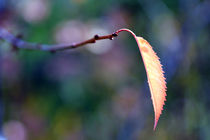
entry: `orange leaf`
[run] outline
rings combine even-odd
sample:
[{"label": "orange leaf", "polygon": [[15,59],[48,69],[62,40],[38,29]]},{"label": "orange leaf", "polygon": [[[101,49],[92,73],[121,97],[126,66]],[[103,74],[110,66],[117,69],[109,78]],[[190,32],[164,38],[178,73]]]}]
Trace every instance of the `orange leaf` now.
[{"label": "orange leaf", "polygon": [[162,112],[164,103],[166,100],[166,84],[164,76],[164,71],[162,70],[162,66],[160,63],[159,58],[154,51],[149,43],[141,37],[136,36],[133,32],[128,29],[121,29],[116,32],[117,33],[118,33],[122,31],[126,31],[132,34],[136,40],[137,43],[143,60],[147,75],[152,100],[155,114],[154,126],[154,130],[156,129],[157,123]]}]

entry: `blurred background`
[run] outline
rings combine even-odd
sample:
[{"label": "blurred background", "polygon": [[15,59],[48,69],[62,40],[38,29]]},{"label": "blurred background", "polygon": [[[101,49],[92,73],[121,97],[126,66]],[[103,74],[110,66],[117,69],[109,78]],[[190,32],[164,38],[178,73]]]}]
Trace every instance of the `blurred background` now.
[{"label": "blurred background", "polygon": [[0,140],[210,140],[210,65],[208,61],[210,60],[210,2],[206,0],[91,0],[0,0],[0,25],[15,35],[21,35],[23,39],[32,42],[50,44],[76,42],[85,40],[92,37],[96,34],[103,35],[109,34],[121,28],[128,28],[138,35],[148,40],[161,59],[167,80],[167,101],[155,132],[153,132],[154,113],[145,71],[139,51],[135,41],[129,33],[122,33],[113,40],[105,40],[76,49],[53,54],[45,52],[22,50],[15,51],[11,49],[11,45],[1,40],[0,45]]}]

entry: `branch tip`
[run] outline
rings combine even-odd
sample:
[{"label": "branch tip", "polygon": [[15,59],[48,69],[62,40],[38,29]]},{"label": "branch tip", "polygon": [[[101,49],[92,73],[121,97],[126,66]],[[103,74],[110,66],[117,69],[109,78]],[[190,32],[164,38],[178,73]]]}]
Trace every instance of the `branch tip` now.
[{"label": "branch tip", "polygon": [[117,33],[113,33],[112,35],[113,37],[117,37],[119,35]]}]

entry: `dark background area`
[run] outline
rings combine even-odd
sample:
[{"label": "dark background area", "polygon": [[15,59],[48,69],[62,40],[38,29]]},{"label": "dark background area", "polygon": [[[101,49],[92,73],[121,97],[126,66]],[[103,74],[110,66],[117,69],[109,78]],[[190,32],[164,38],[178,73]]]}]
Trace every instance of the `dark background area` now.
[{"label": "dark background area", "polygon": [[164,68],[167,84],[167,101],[155,132],[153,132],[154,113],[145,71],[141,57],[135,41],[129,33],[122,33],[113,40],[105,40],[76,49],[53,54],[45,52],[22,50],[14,51],[9,43],[0,40],[0,119],[1,135],[0,140],[84,140],[135,140],[139,139],[148,140],[210,140],[210,45],[210,2],[206,0],[0,0],[0,25],[15,35],[22,35],[23,39],[32,42],[50,44],[76,42],[92,38],[95,34],[104,35],[109,34],[121,28],[128,28],[138,35],[148,40],[160,58]]}]

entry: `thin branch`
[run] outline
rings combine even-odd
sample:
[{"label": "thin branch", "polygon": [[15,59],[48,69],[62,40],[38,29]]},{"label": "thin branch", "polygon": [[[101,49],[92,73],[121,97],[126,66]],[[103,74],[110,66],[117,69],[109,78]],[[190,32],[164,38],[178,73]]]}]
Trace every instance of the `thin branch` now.
[{"label": "thin branch", "polygon": [[83,42],[67,44],[51,44],[53,45],[45,44],[31,43],[23,40],[20,38],[15,36],[9,32],[5,29],[0,27],[0,39],[1,39],[11,44],[14,48],[19,49],[37,50],[44,51],[54,52],[58,51],[62,51],[64,50],[77,48],[83,46],[87,44],[94,43],[98,40],[101,40],[108,39],[112,40],[113,38],[118,36],[118,33],[115,32],[111,34],[102,36],[96,35],[92,38],[84,41]]}]

